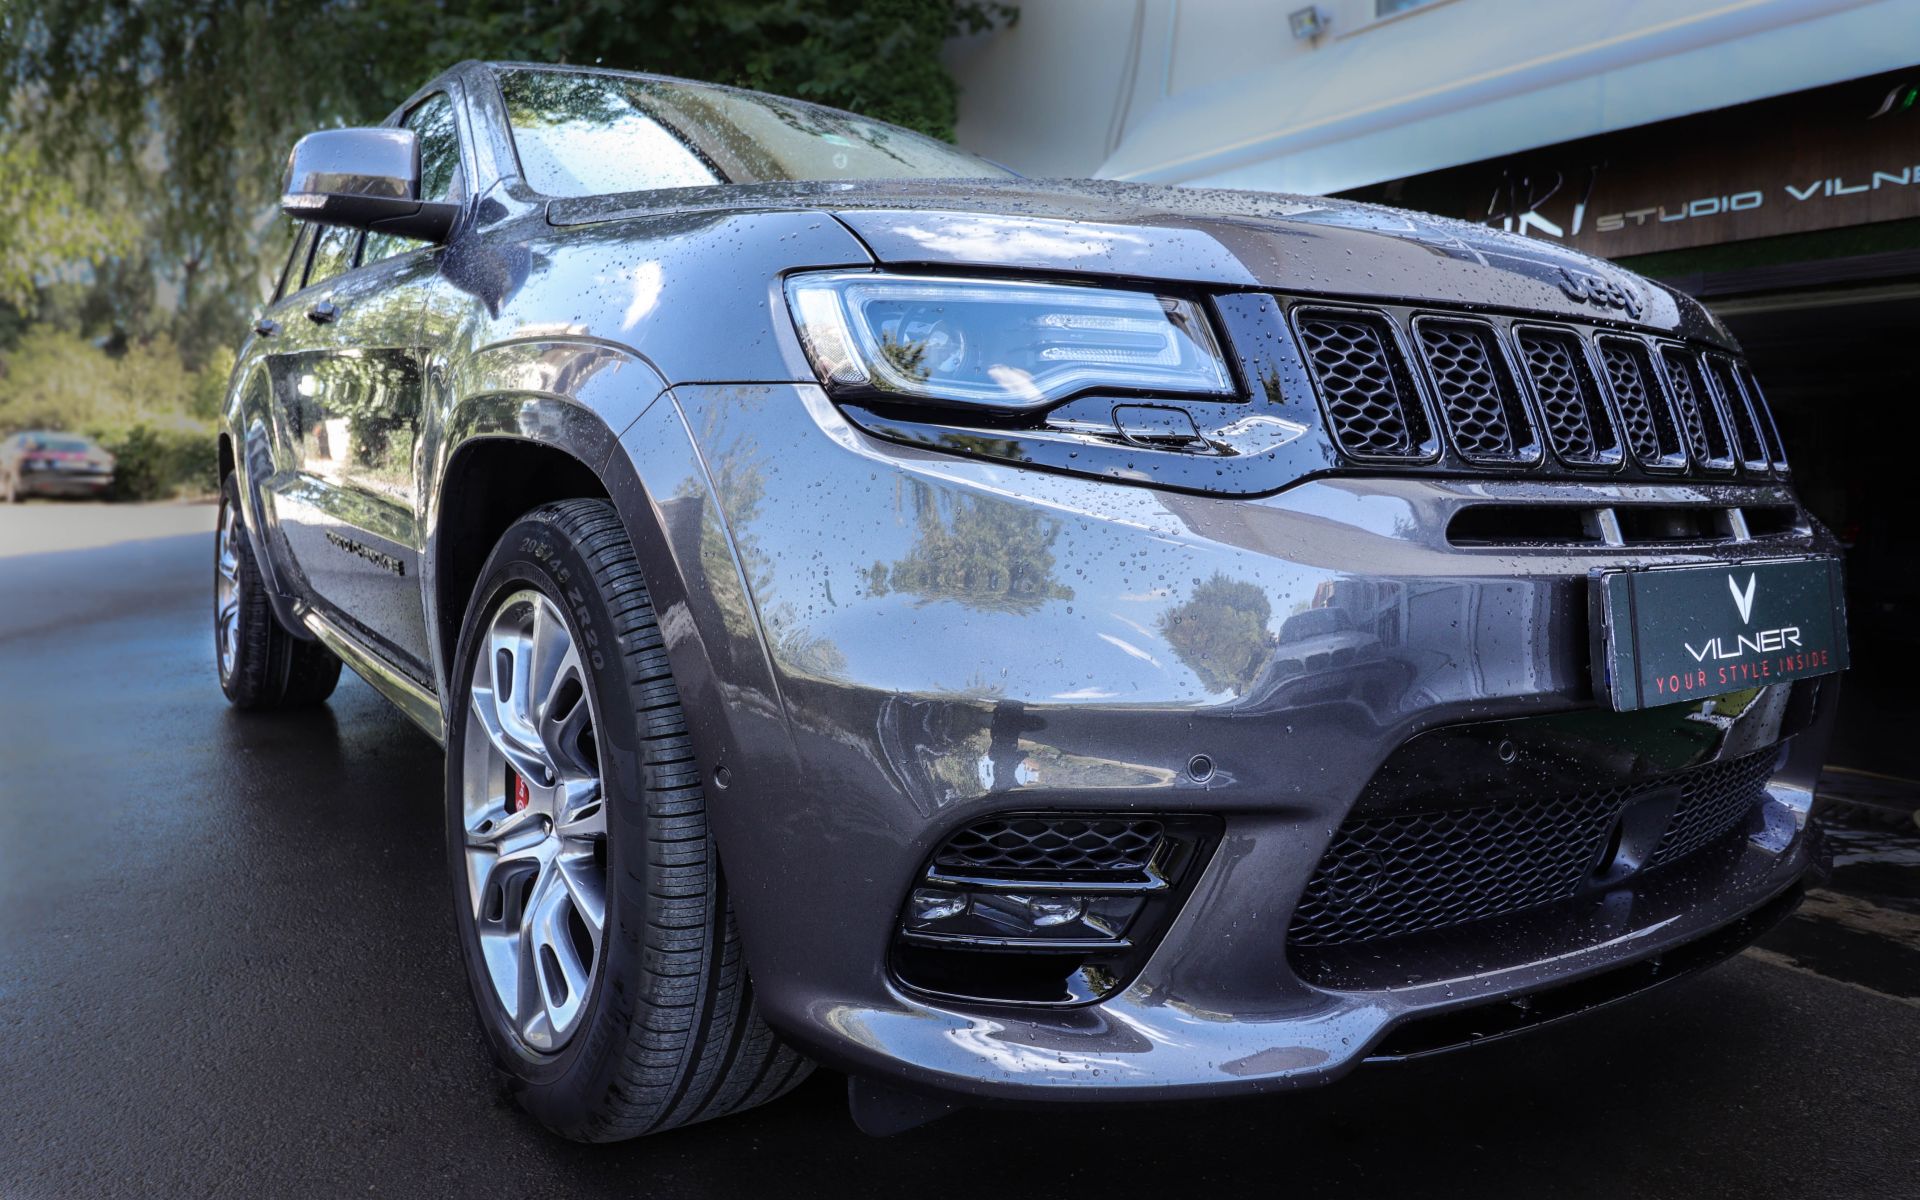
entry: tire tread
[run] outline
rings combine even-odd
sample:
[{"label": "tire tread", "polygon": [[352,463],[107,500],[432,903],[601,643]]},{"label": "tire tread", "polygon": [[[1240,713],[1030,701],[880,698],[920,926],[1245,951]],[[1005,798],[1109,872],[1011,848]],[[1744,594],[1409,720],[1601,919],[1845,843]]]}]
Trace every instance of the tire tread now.
[{"label": "tire tread", "polygon": [[754,1107],[787,1093],[811,1072],[811,1063],[783,1043],[757,1012],[743,952],[708,823],[699,767],[653,605],[624,526],[606,501],[582,499],[545,504],[522,519],[545,523],[569,539],[587,563],[612,619],[629,681],[626,711],[638,727],[648,830],[646,887],[659,904],[645,934],[642,962],[645,981],[609,1092],[580,1127],[559,1132],[587,1141],[609,1141],[649,1134]]}]

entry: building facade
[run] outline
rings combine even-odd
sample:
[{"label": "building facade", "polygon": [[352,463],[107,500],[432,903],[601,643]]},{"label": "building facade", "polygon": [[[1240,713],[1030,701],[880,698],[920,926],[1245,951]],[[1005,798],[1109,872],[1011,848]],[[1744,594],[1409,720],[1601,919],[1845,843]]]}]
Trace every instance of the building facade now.
[{"label": "building facade", "polygon": [[952,43],[948,59],[962,86],[960,141],[1022,172],[1351,197],[1474,220],[1610,258],[1707,301],[1743,341],[1780,420],[1803,498],[1848,544],[1855,695],[1839,758],[1920,779],[1920,748],[1883,736],[1916,710],[1895,663],[1920,660],[1920,542],[1909,468],[1920,374],[1907,347],[1920,328],[1920,0],[1324,0],[1317,4],[1244,0],[1026,0],[1013,27]]}]

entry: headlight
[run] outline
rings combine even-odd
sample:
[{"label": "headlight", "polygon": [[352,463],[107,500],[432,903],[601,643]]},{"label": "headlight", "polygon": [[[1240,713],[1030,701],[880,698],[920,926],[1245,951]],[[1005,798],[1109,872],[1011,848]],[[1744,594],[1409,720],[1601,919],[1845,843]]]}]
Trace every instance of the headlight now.
[{"label": "headlight", "polygon": [[835,392],[868,392],[1007,411],[1028,411],[1091,389],[1221,397],[1236,394],[1221,352],[1202,308],[1184,298],[1088,286],[840,272],[794,276],[787,284],[788,298],[805,348],[822,382]]}]

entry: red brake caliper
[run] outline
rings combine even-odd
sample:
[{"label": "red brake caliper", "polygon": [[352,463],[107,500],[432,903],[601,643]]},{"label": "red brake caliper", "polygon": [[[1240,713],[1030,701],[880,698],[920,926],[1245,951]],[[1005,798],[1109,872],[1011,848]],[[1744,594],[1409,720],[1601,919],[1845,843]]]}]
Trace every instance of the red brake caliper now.
[{"label": "red brake caliper", "polygon": [[512,794],[511,811],[516,812],[524,810],[530,802],[530,794],[526,781],[509,765],[507,772],[511,785]]}]

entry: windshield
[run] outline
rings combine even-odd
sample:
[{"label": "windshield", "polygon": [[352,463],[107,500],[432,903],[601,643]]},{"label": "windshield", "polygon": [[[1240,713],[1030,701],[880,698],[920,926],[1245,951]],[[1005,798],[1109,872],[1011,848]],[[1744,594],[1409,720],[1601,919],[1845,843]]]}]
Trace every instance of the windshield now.
[{"label": "windshield", "polygon": [[833,110],[752,92],[685,82],[609,74],[515,68],[500,71],[499,80],[520,161],[528,183],[547,196],[570,197],[731,183],[917,178],[1006,178],[1010,172],[942,143],[907,130]]},{"label": "windshield", "polygon": [[27,435],[27,442],[32,449],[48,452],[75,453],[89,452],[94,448],[92,442],[83,438],[54,435],[38,434],[40,435]]}]

